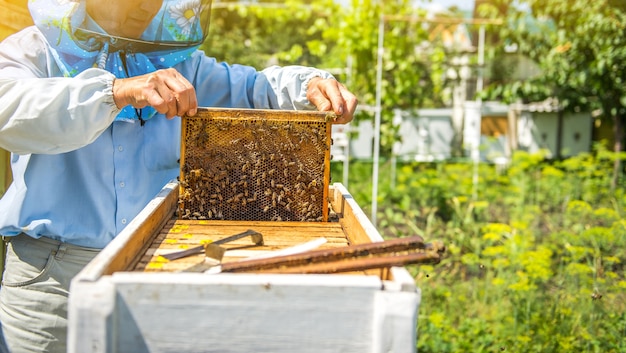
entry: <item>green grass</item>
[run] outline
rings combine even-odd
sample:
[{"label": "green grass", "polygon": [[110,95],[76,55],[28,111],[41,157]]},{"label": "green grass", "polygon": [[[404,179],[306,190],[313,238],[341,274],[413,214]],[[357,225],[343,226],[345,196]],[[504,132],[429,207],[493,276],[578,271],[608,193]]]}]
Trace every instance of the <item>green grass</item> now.
[{"label": "green grass", "polygon": [[[626,352],[626,195],[623,182],[613,191],[609,186],[615,154],[602,150],[556,162],[545,160],[542,154],[517,153],[507,170],[500,173],[491,165],[479,165],[477,184],[473,182],[473,165],[466,163],[398,163],[394,181],[388,171],[392,169],[388,162],[382,163],[378,195],[377,226],[385,238],[421,234],[427,241],[443,240],[447,247],[445,258],[436,266],[408,266],[422,292],[422,302],[419,312],[417,349],[423,352]],[[349,190],[367,214],[371,214],[371,163],[353,161],[350,165]],[[332,164],[332,180],[341,180],[342,164]]]}]

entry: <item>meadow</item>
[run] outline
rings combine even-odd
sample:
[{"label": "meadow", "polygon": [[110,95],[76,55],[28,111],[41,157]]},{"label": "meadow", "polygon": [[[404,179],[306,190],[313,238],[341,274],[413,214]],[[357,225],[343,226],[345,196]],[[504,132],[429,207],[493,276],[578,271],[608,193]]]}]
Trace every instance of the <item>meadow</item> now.
[{"label": "meadow", "polygon": [[[464,161],[432,163],[395,163],[382,161],[378,197],[377,227],[386,239],[420,234],[427,240],[442,240],[447,246],[446,256],[438,265],[408,266],[422,294],[417,327],[418,337],[416,345],[419,352],[595,352],[609,353],[626,352],[626,197],[623,177],[615,188],[610,188],[614,160],[620,156],[597,145],[594,152],[556,161],[548,159],[544,153],[516,152],[507,168],[501,169],[487,163],[476,165]],[[371,162],[350,161],[348,189],[367,214],[371,213]],[[341,181],[342,164],[332,164],[332,181]]]}]

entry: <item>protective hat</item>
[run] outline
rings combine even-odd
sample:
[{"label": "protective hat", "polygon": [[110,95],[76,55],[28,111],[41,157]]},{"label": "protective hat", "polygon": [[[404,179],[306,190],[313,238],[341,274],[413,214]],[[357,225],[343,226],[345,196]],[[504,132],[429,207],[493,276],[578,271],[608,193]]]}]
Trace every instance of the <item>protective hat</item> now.
[{"label": "protective hat", "polygon": [[[34,22],[46,39],[56,62],[66,77],[73,77],[87,69],[95,67],[107,70],[119,78],[135,76],[174,66],[188,59],[191,55],[204,40],[208,33],[211,5],[211,0],[143,0],[152,2],[157,1],[161,2],[161,6],[139,38],[128,38],[106,32],[87,12],[88,2],[97,0],[29,0],[29,9]],[[142,118],[141,110],[136,110],[129,106],[123,109],[117,118],[124,120]],[[143,117],[144,121],[154,115],[155,111],[150,107],[145,107]],[[109,0],[110,3],[130,0]],[[138,14],[142,9],[136,8]]]},{"label": "protective hat", "polygon": [[61,43],[67,37],[87,51],[99,50],[104,41],[110,43],[112,51],[121,50],[129,52],[150,52],[164,50],[172,50],[197,46],[203,42],[207,34],[210,20],[211,0],[163,0],[160,10],[154,17],[140,38],[125,38],[105,32],[91,21],[86,10],[88,0],[29,0],[29,8],[34,21],[46,36],[50,43]]},{"label": "protective hat", "polygon": [[207,34],[210,20],[211,0],[162,0],[161,8],[139,38],[126,38],[107,33],[88,15],[86,9],[88,0],[29,0],[29,10],[36,26],[40,29],[55,52],[68,69],[66,75],[73,76],[88,67],[92,67],[95,61],[104,59],[100,55],[119,51],[130,54],[141,53],[160,54],[161,67],[171,66],[181,61],[180,58],[171,61],[172,65],[167,64],[167,56],[176,56],[188,54],[191,48],[197,48],[204,40]]}]

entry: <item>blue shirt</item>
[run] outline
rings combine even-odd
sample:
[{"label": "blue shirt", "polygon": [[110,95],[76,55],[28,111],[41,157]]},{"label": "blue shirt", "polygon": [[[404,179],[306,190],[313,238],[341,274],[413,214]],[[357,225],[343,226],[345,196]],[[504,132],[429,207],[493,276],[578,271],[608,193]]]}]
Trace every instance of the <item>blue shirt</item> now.
[{"label": "blue shirt", "polygon": [[[167,119],[162,115],[154,116],[142,126],[139,122],[114,121],[120,111],[113,102],[112,87],[115,77],[104,69],[89,69],[72,78],[65,78],[56,63],[42,34],[33,26],[8,38],[0,44],[0,147],[11,152],[13,182],[0,201],[0,235],[9,236],[25,233],[36,238],[43,236],[86,247],[103,248],[122,230],[165,185],[179,175],[180,135],[180,118]],[[200,106],[219,107],[278,109],[316,109],[306,98],[306,86],[312,77],[332,77],[329,73],[312,68],[297,66],[271,67],[259,72],[251,67],[220,63],[198,51],[189,59],[174,67],[194,85]]]}]

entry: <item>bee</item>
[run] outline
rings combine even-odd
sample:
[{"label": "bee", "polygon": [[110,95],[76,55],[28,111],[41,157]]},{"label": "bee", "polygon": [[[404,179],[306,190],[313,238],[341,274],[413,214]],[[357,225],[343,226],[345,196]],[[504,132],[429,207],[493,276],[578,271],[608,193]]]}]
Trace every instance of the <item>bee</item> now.
[{"label": "bee", "polygon": [[592,300],[598,300],[602,299],[603,295],[596,289],[591,295]]}]

